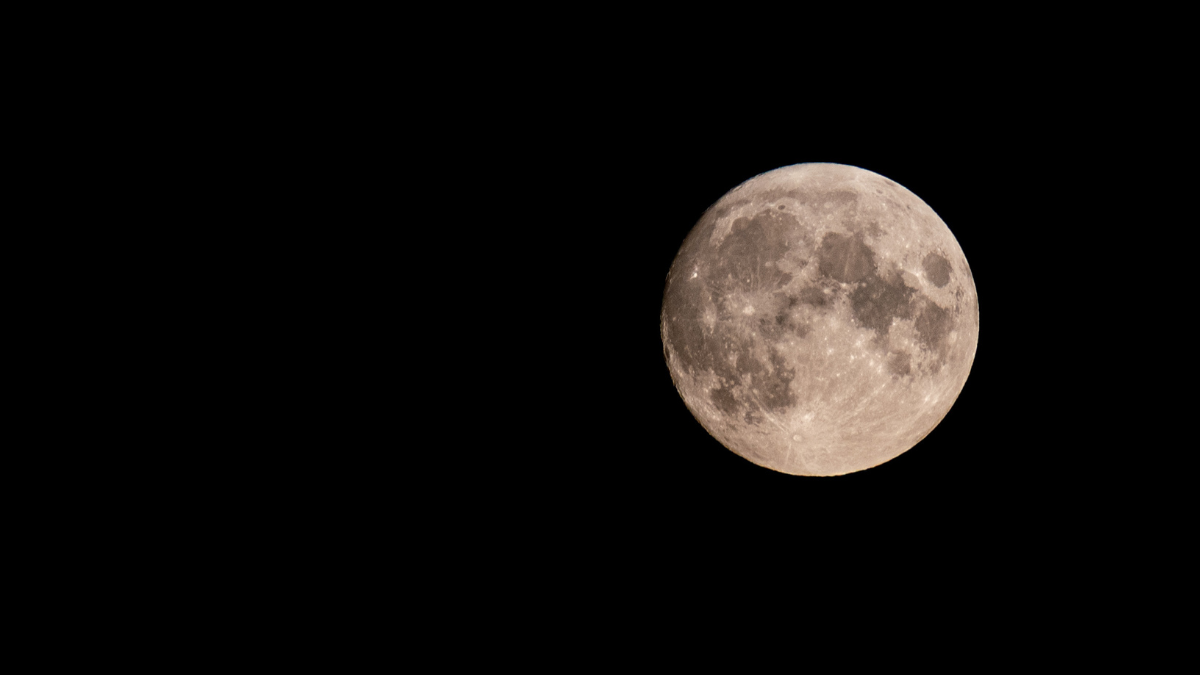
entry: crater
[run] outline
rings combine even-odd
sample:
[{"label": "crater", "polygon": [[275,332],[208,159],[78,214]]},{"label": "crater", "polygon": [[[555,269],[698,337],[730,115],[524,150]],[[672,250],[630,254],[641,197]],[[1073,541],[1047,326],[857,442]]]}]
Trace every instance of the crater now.
[{"label": "crater", "polygon": [[938,288],[943,288],[948,284],[951,274],[951,266],[948,260],[939,254],[931,251],[922,261],[922,265],[926,275]]}]

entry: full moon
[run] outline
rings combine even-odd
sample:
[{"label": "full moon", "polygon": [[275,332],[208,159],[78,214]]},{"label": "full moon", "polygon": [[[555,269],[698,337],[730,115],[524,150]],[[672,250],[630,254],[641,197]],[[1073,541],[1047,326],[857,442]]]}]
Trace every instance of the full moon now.
[{"label": "full moon", "polygon": [[909,190],[874,172],[847,165],[812,163],[785,167],[756,176],[731,190],[707,210],[684,241],[668,273],[661,316],[663,350],[675,386],[689,410],[712,436],[738,455],[761,466],[794,475],[827,476],[847,474],[880,465],[909,450],[932,431],[947,414],[963,388],[974,360],[978,334],[978,301],[971,271],[956,238],[934,210]]}]

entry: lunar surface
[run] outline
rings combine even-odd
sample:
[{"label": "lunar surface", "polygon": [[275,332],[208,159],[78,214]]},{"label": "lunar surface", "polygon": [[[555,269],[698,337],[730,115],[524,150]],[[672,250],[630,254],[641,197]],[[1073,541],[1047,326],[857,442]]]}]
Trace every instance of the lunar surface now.
[{"label": "lunar surface", "polygon": [[862,470],[887,462],[916,445],[945,417],[964,386],[975,355],[978,332],[978,302],[970,268],[954,236],[937,214],[916,195],[887,178],[860,168],[835,164],[799,164],[764,173],[734,188],[706,211],[684,242],[668,274],[661,317],[664,352],[675,386],[691,412],[710,434],[735,453],[759,465],[791,475],[833,476]]}]

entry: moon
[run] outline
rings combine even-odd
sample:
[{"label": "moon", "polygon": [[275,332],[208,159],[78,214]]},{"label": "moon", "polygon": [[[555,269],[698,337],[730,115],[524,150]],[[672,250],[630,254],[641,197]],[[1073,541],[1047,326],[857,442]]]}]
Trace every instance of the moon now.
[{"label": "moon", "polygon": [[840,164],[810,163],[784,167],[756,176],[728,192],[705,212],[683,243],[668,273],[661,315],[661,335],[670,375],[686,406],[709,433],[733,452],[761,466],[792,475],[835,476],[875,467],[911,449],[940,423],[961,393],[974,360],[978,336],[978,300],[971,270],[955,237],[935,211],[909,190],[869,170]]}]

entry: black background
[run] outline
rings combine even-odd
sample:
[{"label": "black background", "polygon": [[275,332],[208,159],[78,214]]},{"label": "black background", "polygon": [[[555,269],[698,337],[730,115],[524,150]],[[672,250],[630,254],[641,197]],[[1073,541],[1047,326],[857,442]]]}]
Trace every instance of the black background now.
[{"label": "black background", "polygon": [[[641,618],[653,643],[664,633],[654,603],[669,592],[706,605],[715,579],[775,602],[774,591],[883,586],[911,591],[915,599],[894,604],[920,623],[928,586],[964,592],[963,604],[991,615],[1009,590],[1032,595],[996,651],[1025,640],[1024,619],[1052,610],[1066,588],[1097,604],[1111,602],[1118,584],[1138,595],[1176,555],[1161,543],[1186,540],[1194,524],[1163,532],[1192,491],[1163,488],[1192,451],[1185,441],[1161,442],[1146,431],[1188,417],[1146,413],[1137,404],[1165,391],[1135,386],[1130,373],[1179,369],[1190,351],[1189,310],[1154,315],[1145,297],[1162,293],[1158,261],[1190,221],[1155,220],[1146,206],[1188,199],[1190,185],[1155,161],[1182,139],[1151,92],[1157,85],[1118,49],[1110,66],[1081,51],[1015,68],[1028,40],[996,45],[990,70],[934,40],[931,63],[899,66],[886,53],[861,66],[847,62],[856,42],[828,52],[802,44],[762,79],[759,53],[730,49],[719,34],[700,35],[659,64],[628,54],[619,36],[585,49],[598,66],[574,64],[559,50],[495,30],[504,42],[445,73],[442,47],[380,69],[325,67],[347,95],[308,89],[317,68],[294,68],[304,96],[248,125],[239,100],[226,113],[257,152],[345,182],[345,191],[296,180],[259,212],[215,212],[212,220],[248,232],[265,223],[293,240],[305,234],[295,223],[314,220],[311,256],[280,250],[274,237],[258,252],[233,235],[219,245],[252,262],[289,259],[300,273],[274,273],[246,305],[247,321],[231,320],[226,339],[250,363],[207,394],[198,421],[173,433],[210,435],[193,455],[161,442],[156,463],[129,458],[129,477],[150,465],[153,486],[177,494],[175,475],[205,483],[190,504],[206,523],[215,509],[231,516],[212,527],[217,568],[261,586],[309,563],[313,571],[281,590],[294,603],[310,603],[313,581],[368,600],[374,611],[414,613],[436,631],[458,636],[486,609],[483,630],[538,649],[550,638],[524,621],[531,608],[563,634],[593,632],[604,641],[587,655],[626,641],[624,626]],[[955,235],[971,266],[980,304],[980,337],[971,376],[947,417],[916,447],[881,466],[840,477],[790,477],[755,465],[719,445],[693,417],[672,385],[658,330],[664,282],[679,245],[705,210],[729,190],[758,174],[805,161],[859,166],[898,182],[929,204]],[[856,635],[890,632],[898,620],[856,603],[853,625],[792,600],[775,608]],[[273,314],[281,300],[295,301],[299,320],[247,350],[246,323]],[[267,168],[231,152],[200,186],[227,193],[229,165],[247,172],[241,191],[254,192]],[[184,522],[137,534],[161,560],[160,532],[183,534],[186,560],[207,552]],[[771,634],[766,615],[724,614],[715,622],[731,636]],[[282,532],[299,544],[249,575],[247,550],[275,546]],[[714,53],[736,73],[693,69],[692,82],[679,78],[698,52]],[[229,415],[262,419],[258,434],[212,432]],[[448,620],[433,622],[412,599],[427,592]],[[342,110],[291,126],[295,113],[321,105]],[[133,498],[131,513],[163,513],[162,500]],[[177,356],[189,363],[214,351],[203,344]],[[408,41],[387,21],[382,46]],[[275,80],[274,68],[251,78],[254,91]],[[513,61],[510,42],[528,44],[529,58]],[[279,201],[298,205],[296,218],[276,213]],[[260,148],[262,135],[277,135],[279,150]],[[431,245],[416,237],[431,231],[450,240]],[[593,613],[605,630],[576,627]],[[255,372],[276,359],[283,376]],[[272,404],[287,411],[275,419],[259,412]],[[272,387],[246,386],[246,372]]]}]

